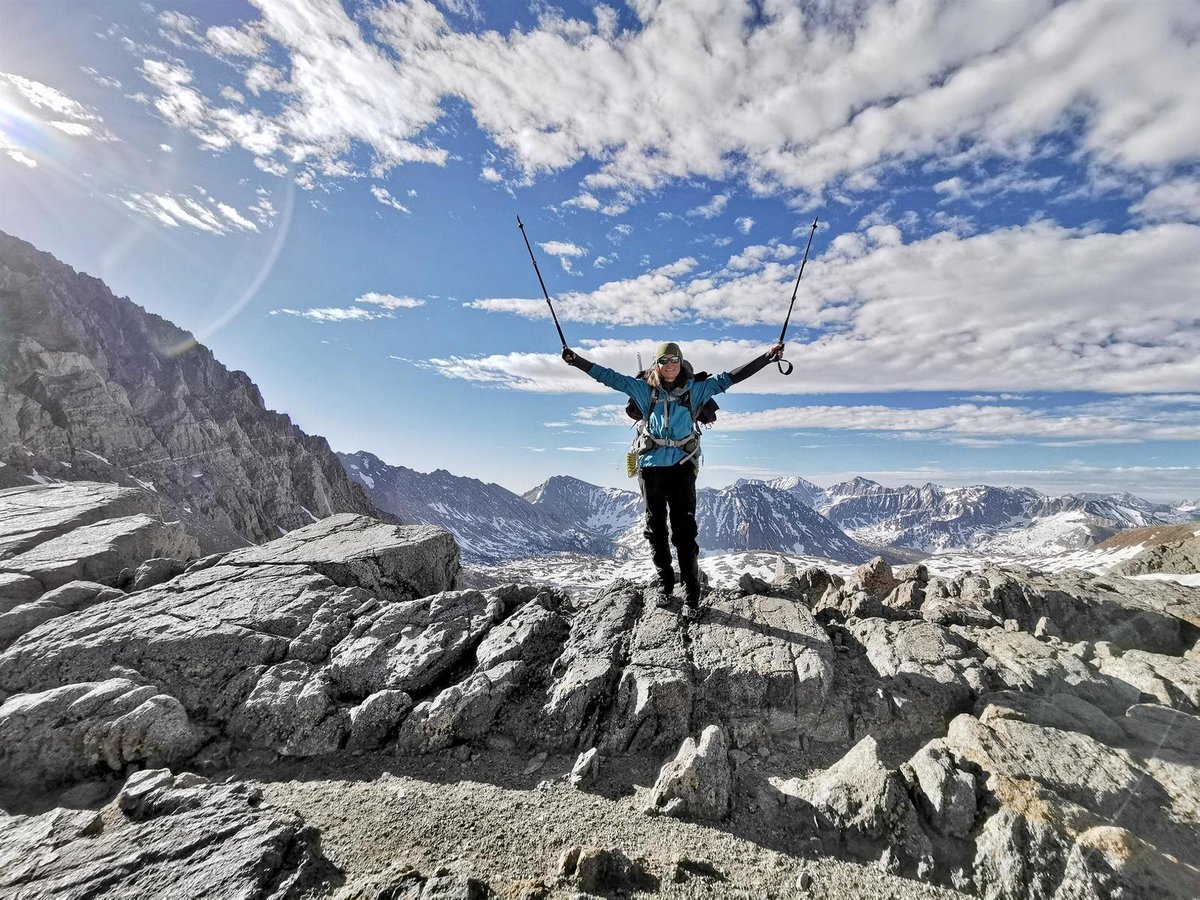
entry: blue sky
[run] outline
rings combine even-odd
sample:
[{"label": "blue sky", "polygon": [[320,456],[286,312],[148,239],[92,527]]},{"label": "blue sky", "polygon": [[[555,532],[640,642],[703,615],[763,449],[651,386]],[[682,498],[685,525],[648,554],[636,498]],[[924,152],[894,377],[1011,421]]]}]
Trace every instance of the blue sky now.
[{"label": "blue sky", "polygon": [[1047,492],[1127,490],[1163,501],[1200,497],[1200,3],[1190,2],[901,2],[877,4],[641,0],[614,6],[484,3],[456,0],[353,4],[324,0],[140,3],[0,1],[0,225],[192,332],[231,367],[248,371],[270,404],[342,451],[370,450],[392,464],[449,470],[524,491],[553,473],[624,488],[622,398],[566,367],[515,221],[522,215],[570,344],[591,358],[627,372],[661,340],[677,339],[698,369],[728,370],[777,338],[810,221],[821,219],[789,329],[790,378],[768,369],[723,397],[720,422],[705,438],[704,484],[795,474],[825,485],[859,473],[886,483],[1025,484]]}]

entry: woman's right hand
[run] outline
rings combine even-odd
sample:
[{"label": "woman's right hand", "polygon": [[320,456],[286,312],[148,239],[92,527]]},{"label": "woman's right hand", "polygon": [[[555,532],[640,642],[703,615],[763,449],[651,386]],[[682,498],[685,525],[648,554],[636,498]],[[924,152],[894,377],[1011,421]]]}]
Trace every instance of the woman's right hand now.
[{"label": "woman's right hand", "polygon": [[561,355],[563,360],[569,365],[574,365],[576,358],[574,351],[569,348],[564,347]]}]

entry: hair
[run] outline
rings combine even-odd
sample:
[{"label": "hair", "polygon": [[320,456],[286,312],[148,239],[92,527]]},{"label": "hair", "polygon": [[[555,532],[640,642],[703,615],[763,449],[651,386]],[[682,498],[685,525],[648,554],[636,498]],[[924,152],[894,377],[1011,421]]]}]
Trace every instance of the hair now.
[{"label": "hair", "polygon": [[[644,380],[653,388],[662,388],[663,384],[657,361],[644,373]],[[691,377],[693,373],[692,366],[685,360],[681,360],[679,375],[676,377],[685,379]]]}]

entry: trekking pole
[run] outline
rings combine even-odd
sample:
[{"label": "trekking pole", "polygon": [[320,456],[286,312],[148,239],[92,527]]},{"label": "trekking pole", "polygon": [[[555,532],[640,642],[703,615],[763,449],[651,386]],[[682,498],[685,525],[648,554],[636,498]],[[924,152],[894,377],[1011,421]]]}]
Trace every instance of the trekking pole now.
[{"label": "trekking pole", "polygon": [[518,224],[528,251],[540,285],[549,308],[562,345],[563,350],[567,350],[568,346],[558,321],[539,269],[538,265],[522,223],[518,213],[517,218]]},{"label": "trekking pole", "polygon": [[[789,308],[782,327],[779,342],[783,343],[791,314],[798,292],[800,282],[818,224],[816,216],[812,226],[795,285]],[[793,371],[793,365],[781,357],[777,362],[781,374],[788,375]],[[785,363],[787,367],[785,371],[784,367]]]}]

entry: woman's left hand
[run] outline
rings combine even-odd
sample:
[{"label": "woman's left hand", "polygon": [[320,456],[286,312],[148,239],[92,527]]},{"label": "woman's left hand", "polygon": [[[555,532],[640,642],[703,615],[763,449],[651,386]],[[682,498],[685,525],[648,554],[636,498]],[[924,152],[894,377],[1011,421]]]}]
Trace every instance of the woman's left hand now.
[{"label": "woman's left hand", "polygon": [[767,360],[774,361],[782,358],[785,345],[783,341],[778,341],[766,352]]}]

